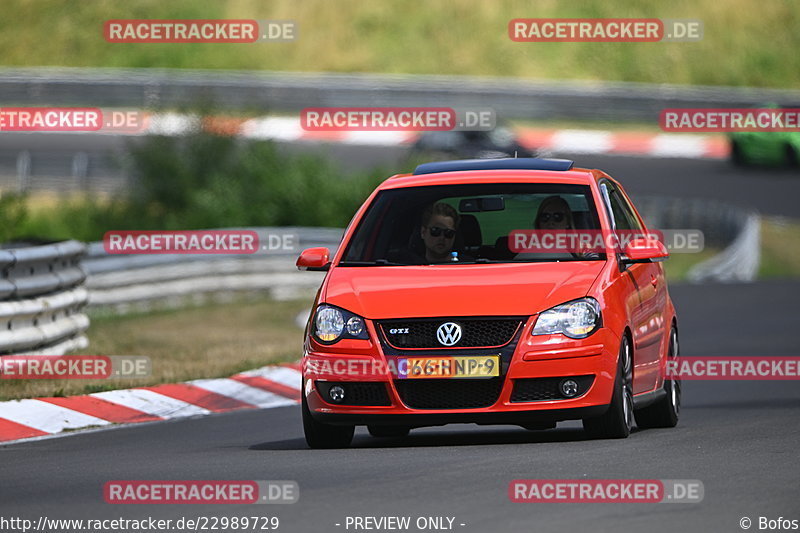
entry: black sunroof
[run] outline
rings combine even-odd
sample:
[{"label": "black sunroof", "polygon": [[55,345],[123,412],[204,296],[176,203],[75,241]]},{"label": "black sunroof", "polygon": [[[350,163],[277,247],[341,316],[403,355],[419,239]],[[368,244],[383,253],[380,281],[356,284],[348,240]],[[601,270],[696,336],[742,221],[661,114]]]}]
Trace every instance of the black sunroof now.
[{"label": "black sunroof", "polygon": [[417,166],[413,174],[418,175],[444,172],[476,170],[536,170],[567,171],[573,167],[574,162],[570,160],[556,159],[526,158],[506,158],[502,159],[478,159],[447,161],[427,163]]}]

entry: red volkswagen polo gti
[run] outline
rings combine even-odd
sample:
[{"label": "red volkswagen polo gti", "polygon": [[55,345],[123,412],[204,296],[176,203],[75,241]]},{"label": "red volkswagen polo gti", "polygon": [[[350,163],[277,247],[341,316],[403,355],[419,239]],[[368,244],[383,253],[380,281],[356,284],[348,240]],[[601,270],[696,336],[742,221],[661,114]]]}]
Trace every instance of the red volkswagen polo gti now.
[{"label": "red volkswagen polo gti", "polygon": [[[326,271],[306,329],[303,363],[302,415],[307,443],[313,448],[344,447],[351,443],[356,425],[365,425],[375,437],[403,437],[413,428],[451,423],[512,424],[535,430],[555,427],[558,421],[581,419],[588,435],[600,438],[627,438],[635,420],[639,428],[677,425],[681,384],[665,375],[666,362],[678,354],[676,316],[660,261],[669,256],[662,242],[647,237],[648,229],[620,185],[602,171],[574,168],[571,160],[519,159],[434,162],[418,166],[413,174],[392,176],[378,187],[354,216],[336,253],[320,247],[305,250],[296,263],[300,269]],[[588,240],[566,247],[556,237],[575,235],[602,236],[600,247]]]}]

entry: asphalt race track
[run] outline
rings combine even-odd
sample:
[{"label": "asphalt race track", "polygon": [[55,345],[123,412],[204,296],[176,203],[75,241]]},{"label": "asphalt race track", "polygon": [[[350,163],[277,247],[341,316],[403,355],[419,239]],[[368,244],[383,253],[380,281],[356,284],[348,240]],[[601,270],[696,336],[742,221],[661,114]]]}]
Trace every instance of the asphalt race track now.
[{"label": "asphalt race track", "polygon": [[[747,515],[758,530],[758,517],[800,519],[800,384],[796,381],[755,381],[721,382],[685,381],[681,422],[676,429],[635,431],[628,440],[586,441],[578,423],[562,423],[555,431],[528,431],[514,427],[449,426],[414,430],[406,440],[375,439],[359,428],[352,449],[311,451],[303,441],[299,406],[240,412],[76,434],[67,437],[0,446],[0,516],[71,518],[242,516],[268,515],[280,517],[280,532],[343,531],[346,516],[455,516],[455,530],[468,532],[631,531],[741,531],[739,520]],[[776,281],[737,285],[671,286],[679,314],[682,355],[797,356],[797,297],[800,281]],[[598,166],[621,180],[632,193],[715,198],[757,208],[763,213],[799,217],[800,179],[757,171],[734,171],[725,161],[653,160],[605,156],[576,157],[582,165]],[[296,480],[301,490],[298,504],[264,506],[112,505],[104,503],[102,489],[105,481],[138,479]],[[508,501],[509,481],[523,479],[698,479],[704,483],[705,497],[700,504],[519,504]],[[361,151],[378,149],[346,147],[348,160]],[[386,164],[394,153],[377,161]]]},{"label": "asphalt race track", "polygon": [[[652,159],[611,155],[564,153],[554,153],[547,156],[574,160],[577,167],[602,169],[623,184],[627,191],[633,195],[659,195],[717,200],[744,207],[754,208],[764,215],[800,217],[800,170],[757,167],[739,168],[724,160],[672,158]],[[285,150],[291,152],[311,150],[329,157],[346,169],[379,169],[387,176],[396,173],[410,172],[414,169],[407,167],[406,159],[409,151],[407,147],[335,145],[305,145],[280,143]]]},{"label": "asphalt race track", "polygon": [[[757,209],[763,214],[800,217],[800,171],[768,168],[737,168],[727,161],[677,158],[651,159],[610,155],[555,153],[549,156],[575,159],[576,166],[602,169],[622,182],[628,192],[635,195],[661,195],[713,199]],[[137,138],[89,134],[28,133],[5,133],[0,141],[0,170],[10,175],[4,179],[13,184],[17,153],[27,149],[33,158],[34,174],[62,175],[61,180],[68,181],[72,157],[77,152],[84,152],[90,157],[89,180],[103,184],[112,190],[122,186],[124,179],[118,165],[125,160],[126,146],[139,142]],[[408,146],[373,146],[300,142],[294,143],[278,142],[280,149],[290,153],[316,153],[329,157],[345,171],[375,169],[379,176],[412,171],[407,162]]]},{"label": "asphalt race track", "polygon": [[[369,515],[454,516],[462,531],[737,531],[741,516],[793,517],[799,513],[800,469],[798,459],[800,388],[792,381],[705,382],[685,382],[683,415],[677,429],[636,431],[626,440],[587,441],[577,424],[561,424],[557,430],[531,432],[513,427],[452,426],[415,430],[407,440],[373,439],[361,430],[350,450],[309,451],[302,437],[299,408],[289,407],[130,427],[0,447],[0,510],[3,515],[61,518],[220,516],[267,514],[279,516],[282,531],[336,531],[347,516]],[[800,282],[775,282],[740,286],[675,286],[672,291],[681,316],[681,337],[684,355],[796,355],[794,305]],[[116,479],[229,479],[296,480],[300,487],[300,501],[292,505],[248,506],[122,506],[103,503],[102,483]],[[520,478],[567,478],[700,479],[705,485],[705,501],[693,504],[519,504],[508,502],[508,482]]]}]

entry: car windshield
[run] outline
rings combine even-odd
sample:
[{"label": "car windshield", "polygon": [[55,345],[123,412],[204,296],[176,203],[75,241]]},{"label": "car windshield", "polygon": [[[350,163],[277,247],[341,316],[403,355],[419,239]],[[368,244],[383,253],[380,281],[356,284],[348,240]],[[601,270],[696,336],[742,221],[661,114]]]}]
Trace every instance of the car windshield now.
[{"label": "car windshield", "polygon": [[568,252],[542,253],[515,253],[514,246],[509,246],[509,236],[514,232],[538,229],[535,221],[552,216],[559,229],[599,230],[600,224],[589,186],[558,184],[515,184],[491,183],[456,185],[412,187],[384,190],[377,195],[365,213],[347,245],[340,266],[386,266],[440,264],[536,262],[606,260],[603,253],[580,254]]}]

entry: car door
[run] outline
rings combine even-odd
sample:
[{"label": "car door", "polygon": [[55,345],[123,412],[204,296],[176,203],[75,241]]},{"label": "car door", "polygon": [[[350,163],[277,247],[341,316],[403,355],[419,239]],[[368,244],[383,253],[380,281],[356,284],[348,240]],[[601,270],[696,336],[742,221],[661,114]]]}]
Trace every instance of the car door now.
[{"label": "car door", "polygon": [[[634,369],[633,392],[637,394],[652,390],[656,387],[659,376],[659,363],[663,337],[664,306],[666,301],[666,291],[663,267],[657,263],[637,263],[624,265],[624,275],[628,275],[634,285],[635,301],[630,307],[634,354]],[[607,200],[616,229],[621,239],[645,230],[623,192],[614,184],[605,180],[600,187],[606,189],[603,193]]]}]

